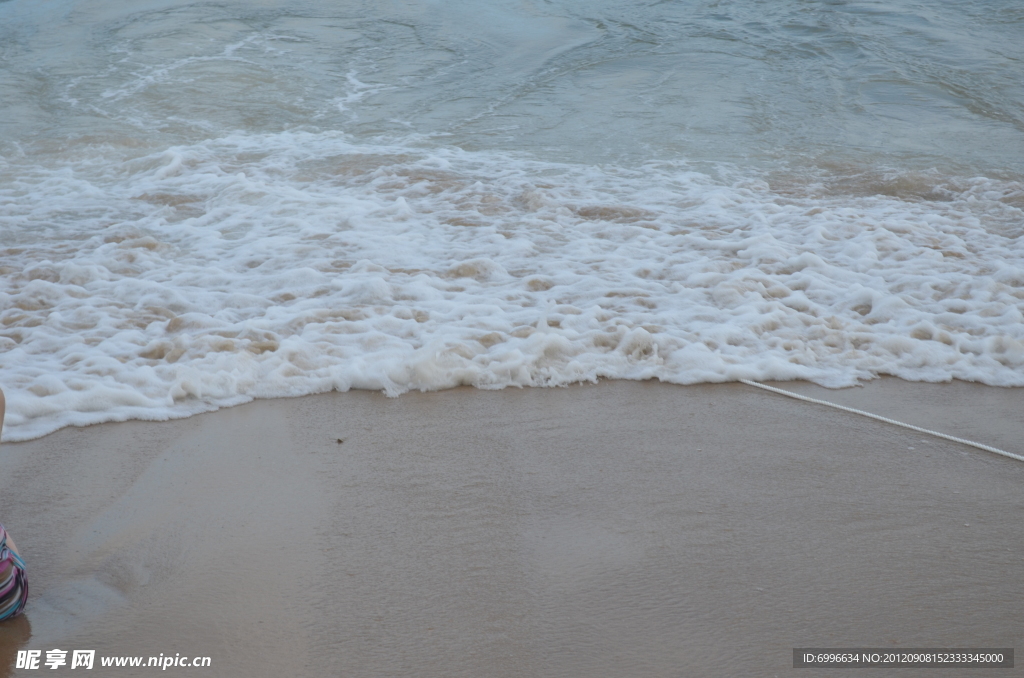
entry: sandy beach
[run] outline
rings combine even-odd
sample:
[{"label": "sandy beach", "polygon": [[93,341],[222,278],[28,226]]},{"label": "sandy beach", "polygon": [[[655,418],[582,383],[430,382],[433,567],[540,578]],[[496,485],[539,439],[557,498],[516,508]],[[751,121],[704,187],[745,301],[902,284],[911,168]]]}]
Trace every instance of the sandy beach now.
[{"label": "sandy beach", "polygon": [[[757,387],[759,381],[1024,456],[1024,53],[1022,0],[687,2],[464,0],[457,2],[0,0],[0,384],[5,400],[0,447],[0,518],[27,562],[27,614],[0,624],[0,678],[70,673],[103,676],[203,675],[230,678],[752,678],[867,675],[842,669],[794,669],[794,648],[1024,648],[1024,461]],[[870,676],[1004,676],[1020,670],[912,668],[869,670]]]},{"label": "sandy beach", "polygon": [[[263,401],[171,422],[130,422],[64,429],[44,438],[0,447],[0,514],[25,554],[32,592],[25,619],[0,626],[0,676],[36,674],[12,668],[16,649],[94,649],[99,656],[209,656],[210,668],[167,668],[168,673],[220,676],[482,677],[769,676],[811,674],[792,669],[793,647],[1024,647],[1024,492],[1024,464],[964,446],[736,384],[682,387],[650,382],[621,381],[559,389],[454,390],[389,398],[367,391]],[[777,385],[1018,452],[1024,436],[1024,391],[957,383],[934,385],[887,379],[839,392],[794,382]],[[152,675],[154,668],[99,669],[98,675]],[[871,675],[934,676],[933,669]],[[957,675],[1007,675],[1003,672],[957,670]]]}]

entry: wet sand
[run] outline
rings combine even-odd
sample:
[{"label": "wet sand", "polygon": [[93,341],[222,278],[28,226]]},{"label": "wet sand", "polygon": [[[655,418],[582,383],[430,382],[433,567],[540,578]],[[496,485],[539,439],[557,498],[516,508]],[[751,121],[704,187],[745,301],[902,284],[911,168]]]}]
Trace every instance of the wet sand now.
[{"label": "wet sand", "polygon": [[[1024,463],[738,384],[682,387],[654,383],[612,382],[564,389],[458,390],[390,398],[356,391],[263,402],[172,422],[132,422],[63,430],[39,440],[0,446],[0,513],[28,562],[32,595],[25,620],[0,625],[0,676],[38,674],[9,669],[15,649],[92,649],[100,655],[209,655],[209,669],[168,668],[166,675],[398,677],[850,676],[849,671],[793,670],[793,646],[1024,647]],[[1024,439],[1024,389],[998,389],[963,383],[928,385],[886,379],[855,390],[830,391],[807,384],[778,385],[1021,453]],[[956,670],[942,675],[1008,676],[1010,670]],[[153,675],[154,668],[100,670],[98,675]],[[870,675],[926,676],[936,671],[902,669]]]}]

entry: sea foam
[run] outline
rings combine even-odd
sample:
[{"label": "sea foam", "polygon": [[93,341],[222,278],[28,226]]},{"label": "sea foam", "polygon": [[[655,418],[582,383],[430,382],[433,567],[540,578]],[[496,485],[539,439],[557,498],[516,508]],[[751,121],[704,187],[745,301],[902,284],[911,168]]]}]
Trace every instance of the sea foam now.
[{"label": "sea foam", "polygon": [[356,388],[398,393],[455,387],[555,386],[604,378],[655,379],[675,383],[805,379],[834,388],[885,375],[923,381],[970,380],[1000,386],[1024,386],[1024,188],[1018,181],[983,178],[875,177],[883,183],[916,182],[917,189],[891,195],[824,188],[807,177],[697,171],[683,163],[656,163],[635,167],[559,164],[503,152],[473,152],[407,142],[382,145],[356,143],[342,133],[236,134],[134,157],[129,145],[84,145],[46,166],[38,155],[0,158],[0,271],[0,370],[8,402],[4,440],[28,440],[70,424],[178,417],[250,400]]}]

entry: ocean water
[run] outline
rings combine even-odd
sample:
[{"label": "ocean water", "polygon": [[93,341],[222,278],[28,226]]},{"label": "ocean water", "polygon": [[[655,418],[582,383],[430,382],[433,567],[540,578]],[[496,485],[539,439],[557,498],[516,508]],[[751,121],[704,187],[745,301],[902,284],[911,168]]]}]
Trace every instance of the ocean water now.
[{"label": "ocean water", "polygon": [[1016,0],[950,2],[513,0],[245,1],[2,0],[0,8],[0,382],[9,400],[4,440],[28,440],[69,424],[178,417],[259,398],[372,388],[392,394],[455,387],[551,386],[607,378],[693,383],[751,379],[805,379],[835,388],[886,375],[921,381],[965,380],[1024,387],[1024,6]]}]

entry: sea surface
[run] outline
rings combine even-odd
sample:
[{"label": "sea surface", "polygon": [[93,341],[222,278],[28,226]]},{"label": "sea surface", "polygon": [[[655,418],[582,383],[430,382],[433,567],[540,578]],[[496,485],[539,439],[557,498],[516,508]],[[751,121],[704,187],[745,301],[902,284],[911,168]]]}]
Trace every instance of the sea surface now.
[{"label": "sea surface", "polygon": [[8,396],[4,440],[29,440],[70,424],[179,417],[257,399],[355,388],[400,393],[455,387],[553,386],[600,379],[655,379],[675,383],[804,379],[836,388],[887,375],[918,381],[963,380],[1024,387],[1024,5],[1018,0],[844,2],[840,0],[712,1],[507,0],[243,1],[0,0],[0,384]]}]

